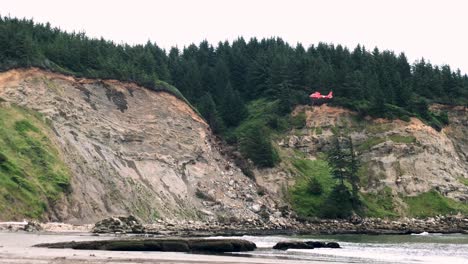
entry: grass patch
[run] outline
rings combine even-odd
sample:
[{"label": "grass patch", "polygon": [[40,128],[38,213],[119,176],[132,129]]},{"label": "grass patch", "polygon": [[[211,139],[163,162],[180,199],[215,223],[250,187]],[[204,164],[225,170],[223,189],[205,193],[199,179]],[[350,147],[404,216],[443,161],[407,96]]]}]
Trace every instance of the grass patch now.
[{"label": "grass patch", "polygon": [[[292,161],[292,163],[299,175],[294,186],[290,190],[290,196],[292,205],[295,211],[300,216],[305,217],[320,216],[321,207],[329,195],[332,189],[335,184],[335,180],[331,177],[329,165],[326,161],[318,159],[319,160],[296,159]],[[319,196],[310,192],[310,181],[315,178],[319,182],[322,188],[322,192]]]},{"label": "grass patch", "polygon": [[388,131],[389,131],[393,128],[391,123],[383,123],[381,124],[373,123],[366,126],[367,131],[374,134],[382,133]]},{"label": "grass patch", "polygon": [[392,141],[396,143],[402,143],[409,144],[414,143],[416,142],[416,138],[413,136],[409,136],[395,135],[391,135],[387,137]]},{"label": "grass patch", "polygon": [[317,135],[321,135],[323,132],[322,128],[321,127],[317,127],[315,131],[316,136]]},{"label": "grass patch", "polygon": [[361,152],[370,150],[372,147],[384,142],[388,140],[390,140],[396,143],[402,143],[409,144],[416,143],[416,138],[413,136],[392,135],[391,135],[387,137],[372,137],[368,139],[359,145],[358,145],[356,149]]},{"label": "grass patch", "polygon": [[362,166],[359,167],[357,175],[358,175],[360,181],[360,185],[363,186],[367,187],[369,182],[369,163],[367,162],[360,165]]},{"label": "grass patch", "polygon": [[65,193],[70,192],[70,178],[68,169],[59,158],[59,153],[48,138],[46,132],[48,128],[36,114],[25,109],[15,106],[9,107],[0,107],[0,217],[4,220],[16,219],[20,220],[25,217],[34,218],[40,218],[47,209],[49,204],[54,203]]},{"label": "grass patch", "polygon": [[358,145],[356,149],[361,152],[370,150],[372,147],[386,141],[386,139],[381,137],[373,137],[366,140],[366,141],[359,145]]},{"label": "grass patch", "polygon": [[460,182],[466,186],[468,186],[468,178],[460,177],[458,178],[459,182]]},{"label": "grass patch", "polygon": [[430,191],[413,197],[403,197],[403,200],[407,203],[408,207],[408,215],[412,217],[427,217],[439,215],[456,214],[459,212],[465,215],[468,215],[468,204],[464,203],[458,202],[454,200],[443,196],[435,190]]},{"label": "grass patch", "polygon": [[389,187],[385,187],[385,188],[376,193],[365,193],[361,194],[361,199],[367,209],[365,214],[370,217],[387,218],[394,218],[399,216],[395,211],[395,207],[393,201],[392,192]]}]

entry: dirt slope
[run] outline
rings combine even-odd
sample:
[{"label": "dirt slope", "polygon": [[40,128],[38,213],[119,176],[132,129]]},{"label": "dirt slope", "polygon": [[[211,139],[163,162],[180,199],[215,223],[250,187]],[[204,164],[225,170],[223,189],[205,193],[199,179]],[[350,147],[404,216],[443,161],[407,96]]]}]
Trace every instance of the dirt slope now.
[{"label": "dirt slope", "polygon": [[108,215],[134,214],[146,221],[152,221],[159,217],[185,219],[214,219],[218,217],[240,219],[259,219],[259,210],[275,211],[275,202],[267,196],[259,196],[254,182],[244,176],[237,167],[220,154],[207,124],[186,104],[168,93],[151,91],[132,84],[109,80],[104,81],[80,79],[35,69],[22,69],[0,73],[0,97],[8,103],[28,108],[41,113],[51,129],[50,138],[60,151],[61,155],[71,172],[71,193],[53,205],[53,210],[45,216],[46,220],[58,220],[76,223],[91,223]]}]

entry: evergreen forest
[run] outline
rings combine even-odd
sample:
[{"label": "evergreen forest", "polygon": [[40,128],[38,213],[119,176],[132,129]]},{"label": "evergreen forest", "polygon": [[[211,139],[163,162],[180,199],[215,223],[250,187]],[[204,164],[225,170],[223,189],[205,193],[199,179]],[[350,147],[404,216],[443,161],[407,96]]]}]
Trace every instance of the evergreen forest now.
[{"label": "evergreen forest", "polygon": [[[181,48],[174,47],[169,50],[165,50],[150,42],[140,45],[117,44],[109,40],[90,38],[80,32],[68,33],[49,24],[42,24],[26,19],[0,17],[0,71],[21,67],[37,67],[80,77],[111,79],[134,82],[151,89],[166,90],[186,99],[197,108],[211,126],[214,132],[236,143],[240,137],[234,137],[229,133],[249,116],[248,103],[261,99],[277,102],[275,107],[269,109],[269,115],[281,117],[290,112],[295,105],[309,103],[308,95],[316,90],[325,93],[333,90],[335,97],[332,103],[358,111],[362,115],[407,119],[411,116],[418,116],[438,130],[448,123],[447,115],[430,112],[428,106],[432,103],[466,105],[468,101],[468,76],[460,71],[452,69],[447,65],[433,65],[424,59],[410,63],[404,53],[398,54],[390,51],[358,45],[352,49],[339,45],[320,43],[306,48],[299,43],[293,46],[279,38],[255,39],[246,40],[241,37],[232,42],[220,42],[214,46],[206,41]],[[273,129],[277,122],[271,122]]]}]

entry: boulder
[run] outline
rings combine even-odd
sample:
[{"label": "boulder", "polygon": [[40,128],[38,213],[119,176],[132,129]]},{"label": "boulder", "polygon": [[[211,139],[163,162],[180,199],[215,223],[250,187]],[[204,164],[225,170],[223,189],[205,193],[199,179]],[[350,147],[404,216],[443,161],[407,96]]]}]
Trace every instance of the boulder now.
[{"label": "boulder", "polygon": [[294,249],[311,249],[315,248],[311,245],[305,242],[293,241],[287,242],[279,242],[272,248],[275,249],[281,250]]},{"label": "boulder", "polygon": [[324,246],[327,248],[341,248],[339,244],[336,242],[329,242]]},{"label": "boulder", "polygon": [[319,241],[306,241],[305,243],[312,246],[314,248],[322,248],[326,247],[327,243]]},{"label": "boulder", "polygon": [[27,223],[24,227],[24,231],[29,232],[37,232],[42,230],[42,226],[37,222],[35,221],[31,221]]},{"label": "boulder", "polygon": [[279,242],[272,248],[275,249],[281,250],[294,249],[305,249],[324,248],[340,248],[340,245],[336,242],[327,242],[329,243],[318,241],[281,241],[283,242]]},{"label": "boulder", "polygon": [[96,223],[92,230],[93,233],[144,233],[145,229],[139,220],[131,215],[127,217],[113,217],[104,219]]},{"label": "boulder", "polygon": [[253,204],[251,207],[251,210],[256,213],[260,212],[261,208],[261,205],[257,204]]}]

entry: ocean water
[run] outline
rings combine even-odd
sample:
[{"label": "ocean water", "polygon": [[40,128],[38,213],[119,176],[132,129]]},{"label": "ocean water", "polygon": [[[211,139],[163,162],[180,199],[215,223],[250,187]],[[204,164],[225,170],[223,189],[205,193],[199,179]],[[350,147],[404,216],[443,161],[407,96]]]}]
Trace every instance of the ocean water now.
[{"label": "ocean water", "polygon": [[[423,234],[403,235],[329,235],[307,236],[244,236],[241,238],[249,240],[257,244],[258,249],[254,252],[238,253],[233,253],[233,255],[246,256],[257,258],[268,258],[318,261],[322,262],[355,263],[432,263],[455,264],[468,264],[468,235],[458,234],[435,234],[421,233]],[[303,240],[326,241],[333,241],[337,242],[341,245],[341,249],[318,248],[318,249],[291,249],[284,251],[271,249],[279,241],[294,240],[299,241]]]}]

